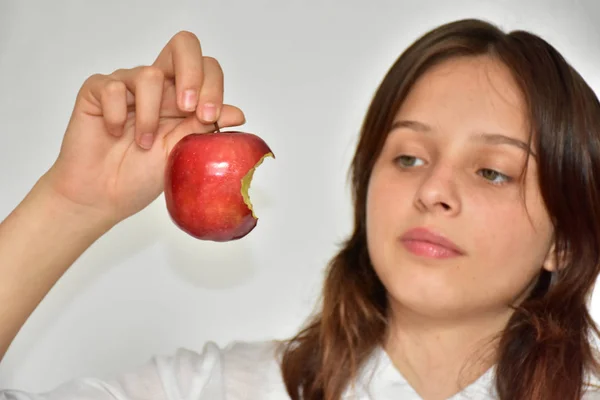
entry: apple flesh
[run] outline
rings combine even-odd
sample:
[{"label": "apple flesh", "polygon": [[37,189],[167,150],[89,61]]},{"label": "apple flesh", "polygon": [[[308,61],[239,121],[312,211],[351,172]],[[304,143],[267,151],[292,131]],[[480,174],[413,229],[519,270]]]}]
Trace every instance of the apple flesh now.
[{"label": "apple flesh", "polygon": [[190,134],[179,141],[169,155],[165,173],[165,198],[168,211],[173,222],[186,233],[198,239],[220,242],[236,240],[245,236],[256,227],[258,219],[253,210],[248,193],[254,170],[269,156],[275,158],[269,146],[259,137],[251,133],[233,131],[196,134]]}]

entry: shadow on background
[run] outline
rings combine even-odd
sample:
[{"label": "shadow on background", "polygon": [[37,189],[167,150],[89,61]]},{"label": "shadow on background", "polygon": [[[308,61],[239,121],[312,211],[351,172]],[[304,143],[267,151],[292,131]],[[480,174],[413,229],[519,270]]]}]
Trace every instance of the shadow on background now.
[{"label": "shadow on background", "polygon": [[[166,250],[168,264],[176,274],[186,282],[195,286],[210,289],[225,289],[245,284],[253,278],[260,267],[253,251],[253,242],[252,237],[260,228],[261,211],[265,213],[272,203],[265,191],[261,190],[260,187],[251,187],[249,193],[253,207],[259,219],[258,224],[247,236],[238,240],[227,242],[216,242],[199,240],[191,236],[180,229],[172,222],[164,206],[164,211],[156,218],[164,218],[160,225],[168,227],[165,231],[164,243]],[[162,205],[164,200],[162,196],[159,200]]]}]

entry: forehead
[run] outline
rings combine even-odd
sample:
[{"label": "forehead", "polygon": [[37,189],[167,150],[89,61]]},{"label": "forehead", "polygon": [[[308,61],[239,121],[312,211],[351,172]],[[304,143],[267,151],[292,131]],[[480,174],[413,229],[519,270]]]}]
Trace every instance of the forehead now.
[{"label": "forehead", "polygon": [[518,139],[527,139],[527,112],[523,95],[510,71],[505,65],[489,56],[453,58],[431,68],[421,76],[413,86],[398,112],[395,119],[409,119],[423,122],[449,134],[470,134],[477,131],[494,131],[503,132]]}]

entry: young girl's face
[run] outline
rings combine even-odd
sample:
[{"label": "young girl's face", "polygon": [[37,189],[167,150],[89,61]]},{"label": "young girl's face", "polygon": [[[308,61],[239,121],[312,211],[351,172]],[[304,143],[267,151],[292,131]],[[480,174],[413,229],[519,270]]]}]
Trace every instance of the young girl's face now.
[{"label": "young girl's face", "polygon": [[[535,151],[527,146],[529,134],[525,103],[517,85],[506,68],[493,58],[482,57],[453,59],[431,69],[418,81],[395,117],[395,122],[372,172],[367,199],[367,237],[369,252],[374,268],[388,291],[392,307],[429,317],[452,319],[476,316],[509,315],[508,306],[523,297],[542,269],[553,270],[552,243],[553,228],[539,192]],[[524,185],[519,178],[528,157],[529,162]]]}]

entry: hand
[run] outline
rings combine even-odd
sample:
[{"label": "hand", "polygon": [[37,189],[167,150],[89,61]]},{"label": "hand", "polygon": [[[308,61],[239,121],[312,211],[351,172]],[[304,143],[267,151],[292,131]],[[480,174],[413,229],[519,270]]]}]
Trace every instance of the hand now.
[{"label": "hand", "polygon": [[58,195],[77,207],[90,208],[115,224],[143,209],[163,192],[165,167],[170,151],[179,140],[190,133],[207,133],[215,130],[215,120],[221,128],[241,125],[246,121],[243,112],[238,108],[223,104],[223,74],[219,64],[214,58],[203,56],[200,43],[194,34],[181,31],[171,39],[151,66],[142,66],[131,69],[120,69],[109,75],[96,74],[87,79],[79,91],[71,118],[67,128],[57,160],[43,178]]}]

